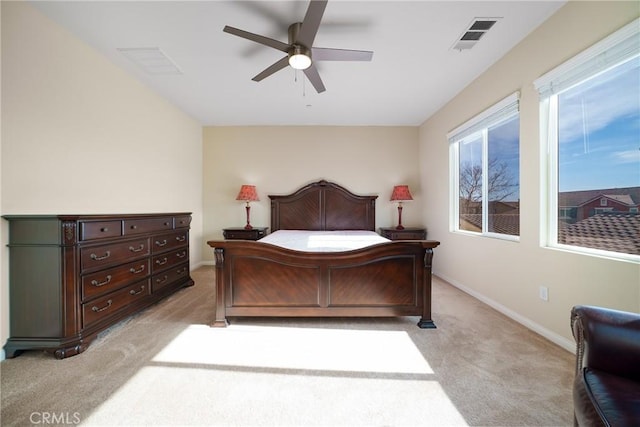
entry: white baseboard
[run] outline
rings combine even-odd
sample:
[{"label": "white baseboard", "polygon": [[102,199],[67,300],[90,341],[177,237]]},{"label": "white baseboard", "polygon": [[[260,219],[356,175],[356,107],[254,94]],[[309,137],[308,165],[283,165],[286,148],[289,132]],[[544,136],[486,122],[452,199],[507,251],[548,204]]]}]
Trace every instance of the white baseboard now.
[{"label": "white baseboard", "polygon": [[479,293],[443,275],[434,273],[434,275],[473,297],[488,305],[494,309],[531,330],[573,354],[575,354],[575,342],[564,337],[544,327],[530,319],[521,315],[514,311]]},{"label": "white baseboard", "polygon": [[204,266],[213,266],[215,265],[214,261],[200,261],[200,262],[192,264],[191,265],[190,267],[191,271],[192,271]]}]

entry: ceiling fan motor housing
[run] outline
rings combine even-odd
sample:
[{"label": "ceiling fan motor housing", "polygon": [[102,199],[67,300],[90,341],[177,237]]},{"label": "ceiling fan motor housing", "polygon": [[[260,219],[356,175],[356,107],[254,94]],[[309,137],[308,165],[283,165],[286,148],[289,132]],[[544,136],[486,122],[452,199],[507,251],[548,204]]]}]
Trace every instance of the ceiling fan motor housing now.
[{"label": "ceiling fan motor housing", "polygon": [[311,49],[301,44],[297,43],[297,39],[302,23],[295,23],[289,26],[288,31],[289,43],[292,48],[288,51],[289,59],[289,63],[293,68],[303,70],[311,66],[312,61],[311,56]]},{"label": "ceiling fan motor housing", "polygon": [[293,45],[298,44],[297,41],[298,35],[302,26],[301,22],[291,24],[288,28],[288,40],[290,45]]}]

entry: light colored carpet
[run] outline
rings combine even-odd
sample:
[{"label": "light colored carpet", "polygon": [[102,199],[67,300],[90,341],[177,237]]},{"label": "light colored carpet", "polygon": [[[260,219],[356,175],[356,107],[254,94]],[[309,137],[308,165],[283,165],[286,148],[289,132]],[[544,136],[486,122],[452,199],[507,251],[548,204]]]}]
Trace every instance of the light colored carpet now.
[{"label": "light colored carpet", "polygon": [[572,425],[571,388],[574,356],[434,276],[433,315],[437,330],[420,330],[416,325],[418,318],[376,319],[238,319],[227,328],[208,328],[212,319],[214,268],[205,266],[191,273],[197,283],[103,333],[83,354],[59,361],[47,353],[31,351],[1,363],[1,426],[58,424],[149,426],[170,425],[249,426],[566,426]]}]

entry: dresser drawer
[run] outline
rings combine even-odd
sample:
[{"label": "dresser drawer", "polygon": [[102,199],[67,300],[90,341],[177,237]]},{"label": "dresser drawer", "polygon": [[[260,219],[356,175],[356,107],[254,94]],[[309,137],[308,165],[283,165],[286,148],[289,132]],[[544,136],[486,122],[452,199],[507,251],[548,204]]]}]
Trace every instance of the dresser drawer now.
[{"label": "dresser drawer", "polygon": [[154,274],[179,264],[183,263],[188,260],[189,255],[188,248],[185,247],[170,251],[157,255],[152,258],[152,271]]},{"label": "dresser drawer", "polygon": [[124,262],[136,257],[136,258],[150,255],[149,243],[149,239],[141,239],[107,245],[88,247],[84,247],[80,249],[81,268],[82,272],[110,266],[119,262]]},{"label": "dresser drawer", "polygon": [[113,290],[128,284],[139,280],[149,275],[150,273],[149,259],[147,258],[94,273],[83,275],[81,279],[82,283],[82,300],[85,301],[107,293]]},{"label": "dresser drawer", "polygon": [[122,221],[91,221],[89,222],[80,222],[80,240],[85,241],[105,238],[114,237],[118,237],[122,235]]},{"label": "dresser drawer", "polygon": [[86,328],[97,322],[107,318],[113,315],[123,308],[129,305],[139,301],[150,295],[150,291],[149,280],[143,280],[94,300],[88,303],[82,304],[83,323],[83,327]]},{"label": "dresser drawer", "polygon": [[173,217],[166,217],[164,218],[131,219],[125,220],[123,230],[125,235],[132,235],[144,233],[155,232],[166,230],[173,230]]},{"label": "dresser drawer", "polygon": [[160,253],[174,248],[186,246],[188,247],[188,232],[187,230],[178,232],[153,237],[152,242],[152,254]]},{"label": "dresser drawer", "polygon": [[190,225],[191,219],[191,215],[186,215],[184,216],[178,216],[174,218],[175,220],[175,228],[188,228]]},{"label": "dresser drawer", "polygon": [[156,292],[160,289],[171,284],[184,277],[188,277],[189,273],[189,263],[177,266],[170,269],[157,274],[152,277],[152,292]]}]

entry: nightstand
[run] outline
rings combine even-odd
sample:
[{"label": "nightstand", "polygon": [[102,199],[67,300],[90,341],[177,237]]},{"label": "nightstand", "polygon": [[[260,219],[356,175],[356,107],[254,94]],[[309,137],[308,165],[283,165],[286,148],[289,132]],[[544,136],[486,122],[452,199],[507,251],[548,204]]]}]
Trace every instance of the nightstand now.
[{"label": "nightstand", "polygon": [[382,236],[391,240],[425,240],[427,235],[426,228],[406,227],[403,229],[397,229],[394,227],[380,227],[380,233]]},{"label": "nightstand", "polygon": [[267,235],[268,227],[254,227],[251,229],[246,229],[243,227],[232,227],[223,229],[223,235],[225,239],[230,240],[257,240]]}]

